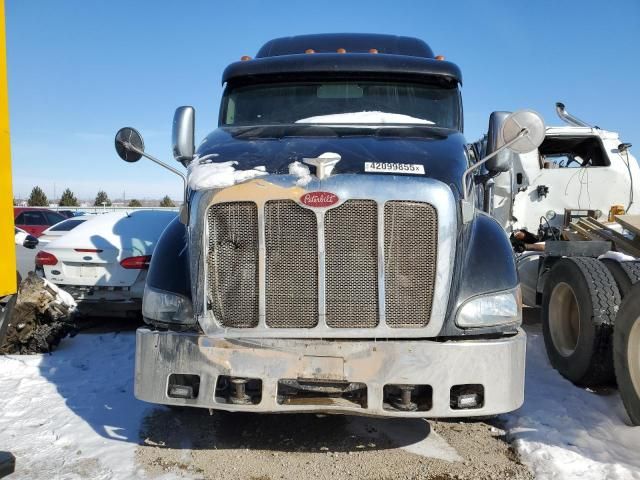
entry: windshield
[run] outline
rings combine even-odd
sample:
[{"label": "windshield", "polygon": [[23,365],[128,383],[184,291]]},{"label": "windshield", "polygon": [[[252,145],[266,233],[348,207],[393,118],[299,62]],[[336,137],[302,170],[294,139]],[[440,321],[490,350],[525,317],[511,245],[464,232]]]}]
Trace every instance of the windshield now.
[{"label": "windshield", "polygon": [[228,88],[224,95],[221,113],[221,126],[242,126],[292,124],[296,123],[364,125],[397,124],[426,125],[461,130],[461,109],[458,89],[418,83],[379,81],[324,81],[319,82],[261,84]]}]

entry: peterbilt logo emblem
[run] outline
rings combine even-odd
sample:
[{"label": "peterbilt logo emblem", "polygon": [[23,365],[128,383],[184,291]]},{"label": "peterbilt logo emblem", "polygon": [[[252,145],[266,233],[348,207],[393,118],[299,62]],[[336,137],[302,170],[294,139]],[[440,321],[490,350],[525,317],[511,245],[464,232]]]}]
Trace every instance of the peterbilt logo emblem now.
[{"label": "peterbilt logo emblem", "polygon": [[317,191],[307,193],[300,197],[300,201],[305,205],[311,207],[328,207],[334,205],[339,202],[339,197],[333,193],[327,192]]}]

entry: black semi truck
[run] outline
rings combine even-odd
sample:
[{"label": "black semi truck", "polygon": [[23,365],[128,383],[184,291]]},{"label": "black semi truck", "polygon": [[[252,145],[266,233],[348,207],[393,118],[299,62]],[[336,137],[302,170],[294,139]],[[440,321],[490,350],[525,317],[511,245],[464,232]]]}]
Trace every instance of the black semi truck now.
[{"label": "black semi truck", "polygon": [[185,180],[185,200],[180,217],[163,232],[151,261],[143,303],[145,326],[137,331],[135,391],[137,398],[155,403],[237,411],[347,413],[384,416],[455,417],[497,414],[518,408],[523,400],[526,337],[521,328],[521,298],[511,246],[502,226],[478,207],[487,173],[509,169],[496,153],[507,148],[520,152],[535,149],[544,135],[544,125],[535,112],[519,111],[491,125],[486,158],[476,158],[464,139],[460,69],[416,38],[371,34],[326,34],[280,38],[267,42],[254,58],[246,57],[228,66],[221,77],[224,90],[217,128],[195,148],[193,107],[178,107],[173,123],[173,156],[185,169],[170,167],[146,153],[140,133],[128,126],[116,133],[116,149],[123,159],[132,162],[145,156],[179,174]]}]

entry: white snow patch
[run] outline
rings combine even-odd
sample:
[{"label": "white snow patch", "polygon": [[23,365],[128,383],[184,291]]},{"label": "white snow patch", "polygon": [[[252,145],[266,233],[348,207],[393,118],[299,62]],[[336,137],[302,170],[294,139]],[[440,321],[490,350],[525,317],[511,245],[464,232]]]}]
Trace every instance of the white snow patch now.
[{"label": "white snow patch", "polygon": [[424,124],[433,125],[434,122],[424,119],[416,118],[408,115],[391,113],[376,111],[364,111],[360,112],[353,112],[315,116],[297,120],[296,123],[340,124],[367,124],[371,125],[380,124]]},{"label": "white snow patch", "polygon": [[640,479],[640,428],[631,426],[617,391],[613,390],[603,393],[593,393],[572,384],[551,367],[547,358],[540,326],[526,326],[528,337],[525,396],[525,403],[519,410],[505,416],[507,433],[525,462],[539,479],[562,479],[579,478],[584,480],[619,479]]},{"label": "white snow patch", "polygon": [[239,162],[233,161],[215,163],[212,159],[218,156],[215,154],[211,154],[193,160],[188,167],[188,185],[193,190],[199,190],[228,187],[260,176],[267,175],[266,167],[259,166],[249,170],[236,170],[235,167]]},{"label": "white snow patch", "polygon": [[15,234],[15,244],[18,245],[23,245],[25,240],[28,236],[28,233],[21,231],[17,231]]},{"label": "white snow patch", "polygon": [[298,161],[289,164],[289,174],[293,175],[297,177],[296,185],[301,186],[306,186],[312,179],[310,173],[310,169],[305,165]]},{"label": "white snow patch", "polygon": [[634,257],[621,252],[609,251],[604,254],[598,257],[599,260],[606,259],[611,259],[620,262],[625,262],[638,260]]},{"label": "white snow patch", "polygon": [[145,478],[144,471],[135,464],[135,450],[138,443],[141,422],[150,405],[135,399],[133,395],[133,379],[135,351],[135,333],[83,334],[64,340],[53,354],[0,356],[0,450],[9,450],[16,456],[16,470],[11,479],[122,479]]},{"label": "white snow patch", "polygon": [[56,285],[44,278],[41,278],[44,283],[54,291],[56,292],[56,297],[53,302],[53,303],[61,305],[66,306],[69,313],[71,313],[77,308],[77,304],[72,295],[65,291],[61,289]]}]

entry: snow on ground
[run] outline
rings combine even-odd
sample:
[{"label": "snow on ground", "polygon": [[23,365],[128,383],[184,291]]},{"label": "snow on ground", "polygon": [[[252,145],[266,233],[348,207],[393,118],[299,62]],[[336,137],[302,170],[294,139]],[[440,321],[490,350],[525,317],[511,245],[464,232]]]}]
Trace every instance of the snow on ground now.
[{"label": "snow on ground", "polygon": [[[133,461],[143,418],[155,407],[136,400],[133,395],[133,373],[135,338],[133,332],[122,333],[82,334],[62,342],[60,348],[51,355],[13,356],[0,357],[0,450],[11,450],[17,458],[17,471],[12,478],[27,479],[116,479],[144,478],[144,471]],[[576,387],[558,375],[548,364],[539,326],[528,327],[529,341],[525,405],[519,410],[504,417],[508,434],[525,461],[540,479],[640,479],[640,428],[631,427],[616,390],[596,394]]]},{"label": "snow on ground", "polygon": [[133,397],[133,374],[135,339],[134,332],[123,333],[85,334],[63,340],[59,348],[52,355],[12,356],[0,357],[0,450],[11,451],[16,457],[16,473],[10,478],[25,479],[122,479],[143,477],[144,473],[134,465],[134,455],[139,439],[139,426],[149,406]]},{"label": "snow on ground", "polygon": [[551,367],[547,358],[540,325],[526,327],[528,335],[528,346],[526,372],[525,403],[518,411],[505,416],[508,435],[525,462],[532,470],[538,479],[640,479],[640,427],[631,427],[617,390],[613,389],[604,393],[595,393],[586,389],[578,388],[562,377]]}]

